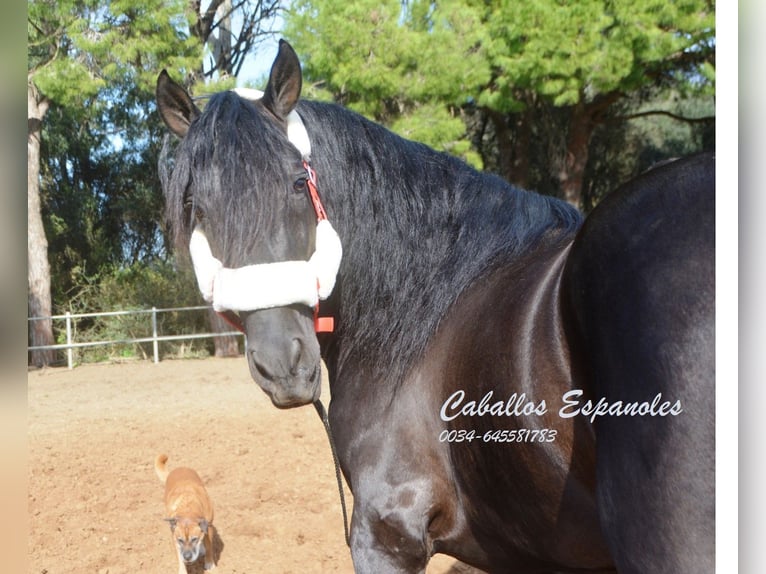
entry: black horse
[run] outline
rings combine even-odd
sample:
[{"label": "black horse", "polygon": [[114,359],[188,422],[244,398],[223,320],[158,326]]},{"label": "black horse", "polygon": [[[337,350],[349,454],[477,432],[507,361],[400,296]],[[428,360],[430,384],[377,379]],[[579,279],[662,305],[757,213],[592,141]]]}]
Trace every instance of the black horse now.
[{"label": "black horse", "polygon": [[[331,387],[330,419],[342,469],[354,496],[350,548],[357,573],[423,572],[432,553],[446,553],[490,572],[547,572],[698,573],[714,571],[714,157],[702,154],[651,170],[606,198],[584,222],[578,212],[561,201],[515,188],[495,176],[479,173],[457,159],[403,139],[340,106],[300,100],[301,70],[293,49],[282,41],[263,98],[253,101],[230,91],[212,96],[203,111],[163,71],[157,84],[159,114],[180,140],[160,159],[168,216],[180,249],[187,249],[194,230],[202,231],[221,267],[270,270],[275,262],[310,260],[315,250],[316,213],[307,195],[309,158],[329,218],[341,239],[343,254],[333,291],[321,304],[321,314],[334,316],[335,331],[317,334],[311,304],[293,303],[239,311],[247,338],[247,358],[253,378],[280,408],[315,402],[320,392],[320,356],[327,366]],[[311,143],[311,158],[303,157],[286,133],[296,111]],[[281,280],[267,273],[259,283],[238,286],[246,296]]]}]

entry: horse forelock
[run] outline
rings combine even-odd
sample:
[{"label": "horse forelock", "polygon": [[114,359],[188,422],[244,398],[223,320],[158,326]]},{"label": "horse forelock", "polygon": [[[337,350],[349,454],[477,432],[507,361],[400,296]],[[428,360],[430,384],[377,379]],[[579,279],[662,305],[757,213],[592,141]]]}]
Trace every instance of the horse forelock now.
[{"label": "horse forelock", "polygon": [[[174,145],[166,141],[161,158],[161,176],[166,202],[166,218],[172,230],[176,250],[187,252],[195,211],[200,208],[208,222],[219,231],[211,240],[217,244],[225,264],[241,265],[256,242],[267,240],[263,234],[269,223],[279,220],[279,202],[268,196],[285,192],[277,187],[284,180],[289,164],[299,161],[299,154],[287,139],[283,130],[252,103],[231,92],[223,92],[212,96],[200,117],[193,123],[185,137]],[[183,207],[189,200],[192,205],[191,210]]]}]

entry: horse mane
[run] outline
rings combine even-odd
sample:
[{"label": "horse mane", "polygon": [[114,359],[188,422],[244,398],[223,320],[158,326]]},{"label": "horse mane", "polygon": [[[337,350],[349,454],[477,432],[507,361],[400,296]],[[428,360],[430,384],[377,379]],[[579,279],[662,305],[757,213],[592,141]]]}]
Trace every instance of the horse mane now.
[{"label": "horse mane", "polygon": [[510,264],[534,249],[569,241],[583,220],[578,210],[561,200],[520,189],[497,176],[475,170],[457,158],[400,137],[381,126],[337,105],[302,101],[298,107],[312,142],[312,163],[318,175],[318,185],[330,217],[344,241],[344,258],[340,271],[342,295],[340,331],[344,338],[344,354],[353,352],[356,361],[367,361],[398,381],[423,350],[451,304],[472,283],[499,265]]},{"label": "horse mane", "polygon": [[[511,263],[533,249],[567,241],[581,224],[581,214],[563,201],[516,188],[495,175],[479,172],[456,158],[405,139],[351,111],[333,104],[300,100],[297,110],[303,119],[312,145],[312,165],[317,173],[319,191],[331,221],[343,240],[344,254],[336,287],[328,306],[338,309],[336,336],[343,340],[341,362],[351,355],[386,378],[400,381],[412,362],[420,356],[448,308],[470,284],[499,265]],[[166,214],[178,251],[187,252],[191,223],[184,207],[190,188],[205,191],[192,198],[208,211],[224,214],[226,234],[221,246],[226,260],[240,261],[257,239],[259,221],[274,216],[268,202],[257,193],[270,188],[262,182],[284,181],[285,158],[298,153],[278,126],[253,104],[227,91],[212,97],[196,124],[176,147],[167,141],[160,158],[160,172],[166,199]]]}]

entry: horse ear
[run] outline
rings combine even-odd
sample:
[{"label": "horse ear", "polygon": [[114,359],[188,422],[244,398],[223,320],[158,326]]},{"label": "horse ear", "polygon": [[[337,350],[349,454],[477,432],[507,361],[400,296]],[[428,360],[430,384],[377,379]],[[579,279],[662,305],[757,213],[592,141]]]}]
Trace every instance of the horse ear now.
[{"label": "horse ear", "polygon": [[280,119],[284,119],[294,108],[299,98],[302,85],[302,74],[299,59],[292,47],[285,40],[280,40],[278,53],[272,66],[269,79],[262,100],[263,104]]},{"label": "horse ear", "polygon": [[191,98],[184,88],[170,78],[166,70],[162,70],[157,80],[156,97],[159,114],[171,132],[181,138],[185,136],[191,123],[200,115],[200,111],[193,102]]}]

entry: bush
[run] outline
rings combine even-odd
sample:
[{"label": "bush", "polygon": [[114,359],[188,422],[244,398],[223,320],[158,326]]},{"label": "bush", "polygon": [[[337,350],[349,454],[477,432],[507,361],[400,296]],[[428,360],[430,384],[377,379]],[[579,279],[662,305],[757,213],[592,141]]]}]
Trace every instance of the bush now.
[{"label": "bush", "polygon": [[[67,311],[74,314],[158,309],[173,309],[203,305],[193,274],[189,268],[179,269],[170,262],[154,261],[149,264],[137,263],[132,266],[110,270],[91,277],[79,276],[76,293],[58,313],[62,314]],[[74,342],[119,341],[152,336],[152,314],[148,312],[80,318],[72,321],[73,338]],[[157,312],[157,330],[159,335],[185,335],[209,331],[207,310],[165,311]],[[79,348],[74,350],[78,363],[153,357],[152,343],[126,343]],[[213,353],[213,342],[209,339],[178,341],[163,341],[159,343],[159,356],[207,356]],[[56,322],[58,343],[66,343],[65,325]]]}]

